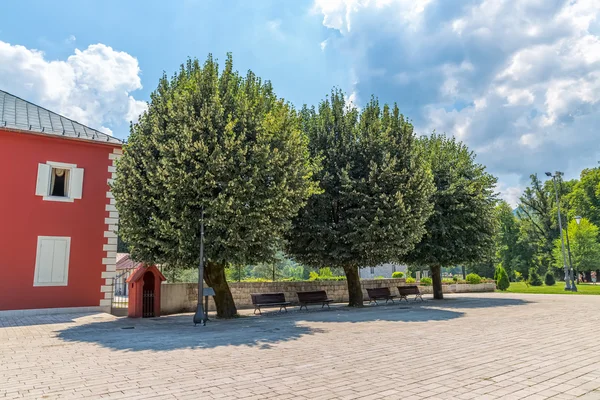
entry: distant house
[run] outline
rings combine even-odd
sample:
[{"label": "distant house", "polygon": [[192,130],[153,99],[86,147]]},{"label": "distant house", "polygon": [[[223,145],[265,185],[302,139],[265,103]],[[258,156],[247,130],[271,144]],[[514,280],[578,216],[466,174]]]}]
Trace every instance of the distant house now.
[{"label": "distant house", "polygon": [[403,272],[406,276],[407,266],[389,263],[381,264],[377,266],[373,267],[365,267],[359,269],[360,278],[365,279],[372,279],[378,277],[391,278],[394,271],[395,272]]},{"label": "distant house", "polygon": [[118,215],[109,184],[115,177],[115,161],[122,153],[120,140],[0,90],[0,209],[4,213],[0,229],[0,310],[79,308],[109,310],[111,303],[113,278],[116,274],[117,229]]}]

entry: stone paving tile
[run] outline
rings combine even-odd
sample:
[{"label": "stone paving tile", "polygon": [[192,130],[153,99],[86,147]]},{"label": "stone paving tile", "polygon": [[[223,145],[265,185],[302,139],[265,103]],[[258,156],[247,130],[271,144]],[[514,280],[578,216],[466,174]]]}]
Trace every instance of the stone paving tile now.
[{"label": "stone paving tile", "polygon": [[209,322],[206,327],[194,327],[189,314],[152,319],[132,320],[101,314],[57,315],[0,319],[0,399],[73,399],[77,398],[140,399],[432,399],[600,399],[600,353],[597,348],[600,314],[588,312],[600,308],[600,296],[523,295],[509,294],[460,294],[439,302],[410,303],[403,310],[396,305],[373,307],[358,310],[336,307],[329,311],[270,313],[260,317],[245,316],[235,320]]}]

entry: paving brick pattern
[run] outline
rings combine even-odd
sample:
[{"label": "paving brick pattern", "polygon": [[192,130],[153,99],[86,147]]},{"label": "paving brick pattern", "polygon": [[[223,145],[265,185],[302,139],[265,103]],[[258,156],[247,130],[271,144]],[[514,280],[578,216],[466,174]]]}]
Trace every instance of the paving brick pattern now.
[{"label": "paving brick pattern", "polygon": [[229,321],[209,322],[206,327],[193,327],[190,314],[151,319],[133,320],[102,314],[59,315],[0,319],[0,399],[24,398],[223,399],[448,399],[600,399],[600,296],[464,294],[451,296],[447,300],[373,307],[357,310],[337,306],[325,312],[314,306],[309,312],[271,313],[258,317],[244,317]]}]

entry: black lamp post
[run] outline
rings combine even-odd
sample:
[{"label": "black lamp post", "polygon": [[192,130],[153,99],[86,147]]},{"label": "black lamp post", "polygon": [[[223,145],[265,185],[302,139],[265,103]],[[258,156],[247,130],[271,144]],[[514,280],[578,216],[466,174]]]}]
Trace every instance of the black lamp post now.
[{"label": "black lamp post", "polygon": [[202,323],[205,327],[206,323],[206,315],[204,310],[203,301],[203,291],[204,259],[204,210],[203,206],[201,211],[201,215],[200,250],[200,259],[198,271],[198,300],[197,309],[195,314],[193,318],[194,325]]},{"label": "black lamp post", "polygon": [[551,177],[555,191],[557,206],[558,217],[559,231],[561,239],[562,251],[565,278],[565,286],[564,290],[571,291],[571,288],[569,274],[569,268],[567,262],[565,247],[565,243],[563,233],[561,216],[560,207],[560,203],[557,185],[556,184],[556,178],[561,176],[563,174],[557,170],[553,175],[551,172],[545,172],[546,176]]}]

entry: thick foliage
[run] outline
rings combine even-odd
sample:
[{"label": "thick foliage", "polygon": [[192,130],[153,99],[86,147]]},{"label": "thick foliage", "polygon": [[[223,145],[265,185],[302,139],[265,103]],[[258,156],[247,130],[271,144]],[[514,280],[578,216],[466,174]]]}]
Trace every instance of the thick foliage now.
[{"label": "thick foliage", "polygon": [[397,107],[380,106],[376,100],[372,100],[360,111],[345,102],[343,93],[335,90],[329,99],[322,102],[317,109],[303,108],[302,113],[303,127],[310,140],[309,144],[311,156],[320,160],[324,169],[316,175],[323,193],[312,196],[294,220],[293,228],[288,235],[288,252],[304,264],[316,267],[324,265],[343,267],[348,278],[351,305],[362,306],[362,293],[358,279],[358,268],[393,261],[413,248],[425,232],[424,225],[432,210],[430,199],[433,189],[431,174],[419,155],[412,125],[401,115]]},{"label": "thick foliage", "polygon": [[496,178],[485,171],[485,167],[475,162],[475,155],[464,144],[446,136],[433,133],[430,137],[424,137],[420,140],[422,152],[426,157],[433,173],[436,190],[431,198],[435,209],[425,225],[427,232],[419,244],[403,258],[407,263],[431,266],[435,298],[442,298],[440,266],[472,263],[491,258],[494,247],[496,222],[494,208],[496,204],[495,190]]},{"label": "thick foliage", "polygon": [[269,82],[264,82],[249,71],[244,78],[233,70],[232,59],[228,56],[224,70],[220,71],[216,62],[209,56],[203,66],[196,60],[189,60],[171,80],[163,76],[156,91],[152,95],[148,110],[132,128],[129,142],[117,167],[118,178],[113,188],[120,216],[119,233],[129,245],[133,257],[140,261],[187,267],[197,265],[199,258],[199,248],[201,209],[205,209],[207,270],[205,276],[207,283],[216,285],[218,313],[227,317],[236,310],[231,304],[227,313],[219,305],[223,292],[228,292],[223,269],[228,264],[241,265],[269,260],[274,256],[284,232],[289,228],[291,219],[315,190],[311,177],[315,169],[310,160],[307,145],[297,114],[288,104],[277,98]]}]

